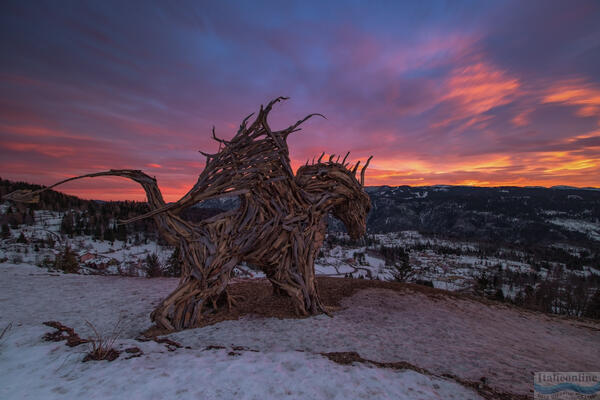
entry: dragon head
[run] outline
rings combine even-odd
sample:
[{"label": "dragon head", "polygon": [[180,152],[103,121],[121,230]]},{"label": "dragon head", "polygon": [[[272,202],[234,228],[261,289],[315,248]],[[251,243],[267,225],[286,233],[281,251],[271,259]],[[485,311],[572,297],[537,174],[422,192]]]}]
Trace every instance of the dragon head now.
[{"label": "dragon head", "polygon": [[371,208],[371,201],[364,189],[364,177],[365,171],[372,157],[368,159],[360,174],[360,180],[357,179],[356,174],[360,161],[350,170],[345,163],[348,153],[341,163],[332,160],[335,155],[331,155],[328,162],[321,162],[322,154],[317,163],[305,165],[298,169],[296,179],[299,185],[306,191],[314,196],[317,204],[343,222],[350,237],[356,240],[366,234],[366,224],[367,216]]},{"label": "dragon head", "polygon": [[337,218],[342,221],[349,235],[353,239],[357,239],[365,235],[366,231],[366,224],[367,216],[371,208],[371,202],[369,197],[364,191],[364,190],[338,205],[333,208],[333,215]]}]

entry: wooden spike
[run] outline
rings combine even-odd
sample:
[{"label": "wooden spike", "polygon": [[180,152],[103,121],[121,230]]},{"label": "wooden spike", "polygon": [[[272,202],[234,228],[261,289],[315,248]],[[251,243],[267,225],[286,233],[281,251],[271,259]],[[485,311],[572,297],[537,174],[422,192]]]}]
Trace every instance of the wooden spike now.
[{"label": "wooden spike", "polygon": [[328,161],[330,164],[335,156],[335,154],[331,154],[329,158],[329,161]]},{"label": "wooden spike", "polygon": [[352,170],[352,173],[355,175],[360,164],[360,159],[356,164]]},{"label": "wooden spike", "polygon": [[321,163],[321,160],[325,153],[324,151],[319,158],[318,157],[317,163]]},{"label": "wooden spike", "polygon": [[348,151],[342,161],[342,164],[345,165],[346,160],[350,153],[350,151]]},{"label": "wooden spike", "polygon": [[247,122],[255,113],[254,112],[250,114],[247,117],[246,116],[242,122],[241,126],[246,126]]},{"label": "wooden spike", "polygon": [[245,118],[244,119],[240,125],[240,126],[236,135],[237,136],[241,134],[245,131],[247,127],[247,123],[250,118],[255,114],[253,113],[251,113]]},{"label": "wooden spike", "polygon": [[214,125],[212,128],[212,133],[213,139],[221,144],[228,144],[229,142],[225,140],[221,139],[216,136],[215,127]]},{"label": "wooden spike", "polygon": [[364,177],[366,169],[368,166],[370,162],[373,157],[372,154],[367,160],[364,166],[361,171],[361,178],[360,180],[361,186],[364,186]]},{"label": "wooden spike", "polygon": [[291,132],[296,130],[297,127],[306,121],[314,116],[319,116],[325,119],[327,119],[325,116],[319,113],[312,113],[314,114],[310,114],[301,120],[298,121],[293,125],[289,127],[285,130],[283,131],[286,132],[291,133]]}]

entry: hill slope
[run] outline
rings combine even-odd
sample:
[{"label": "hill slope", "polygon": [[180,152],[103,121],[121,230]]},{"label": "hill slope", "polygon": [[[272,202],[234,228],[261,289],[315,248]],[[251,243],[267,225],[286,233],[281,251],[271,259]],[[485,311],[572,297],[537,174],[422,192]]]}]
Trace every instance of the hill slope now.
[{"label": "hill slope", "polygon": [[[140,332],[149,327],[148,315],[156,302],[176,286],[177,279],[167,278],[156,279],[49,274],[34,266],[0,264],[0,328],[13,322],[13,328],[0,346],[0,398],[120,398],[126,393],[132,398],[324,398],[413,398],[438,399],[523,398],[531,393],[533,372],[544,370],[593,370],[600,356],[600,325],[520,310],[504,305],[413,285],[339,278],[319,278],[319,285],[327,304],[336,308],[332,318],[323,315],[301,319],[279,318],[241,313],[231,315],[241,318],[169,335],[183,347],[136,340]],[[122,329],[116,344],[117,349],[137,347],[144,353],[140,356],[128,359],[132,353],[123,352],[117,360],[81,363],[87,345],[70,348],[61,343],[45,342],[40,337],[51,329],[41,324],[48,320],[56,320],[74,328],[83,338],[92,335],[84,320],[90,320],[101,333],[110,333],[119,319]],[[285,298],[273,298],[264,279],[235,283],[232,289],[252,299],[257,310],[285,310]],[[354,360],[358,362],[342,365],[332,361]]]}]

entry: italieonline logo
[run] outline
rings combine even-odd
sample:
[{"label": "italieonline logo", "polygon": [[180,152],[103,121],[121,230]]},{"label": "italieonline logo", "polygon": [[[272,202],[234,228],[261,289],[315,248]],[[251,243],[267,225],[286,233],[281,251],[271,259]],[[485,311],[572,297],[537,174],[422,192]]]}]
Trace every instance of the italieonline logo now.
[{"label": "italieonline logo", "polygon": [[534,399],[584,399],[589,400],[591,399],[600,400],[600,372],[536,372],[534,375]]}]

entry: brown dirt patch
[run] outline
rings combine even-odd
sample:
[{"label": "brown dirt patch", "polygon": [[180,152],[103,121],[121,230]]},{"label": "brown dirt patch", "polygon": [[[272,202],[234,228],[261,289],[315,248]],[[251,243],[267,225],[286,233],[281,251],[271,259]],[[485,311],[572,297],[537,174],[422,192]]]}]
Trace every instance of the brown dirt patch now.
[{"label": "brown dirt patch", "polygon": [[[288,318],[302,318],[306,317],[295,314],[295,308],[291,299],[285,295],[273,295],[273,287],[267,279],[237,281],[228,287],[230,294],[241,299],[236,306],[229,310],[225,308],[213,314],[208,315],[203,326],[210,325],[224,320],[237,319],[242,316],[252,314],[263,317]],[[461,296],[453,293],[420,285],[404,283],[362,279],[327,277],[316,277],[316,283],[322,303],[332,311],[340,310],[343,299],[351,296],[360,290],[373,288],[390,290],[402,293],[419,292],[437,300],[449,297]]]},{"label": "brown dirt patch", "polygon": [[[291,299],[285,295],[274,295],[271,283],[266,279],[253,279],[251,280],[241,280],[229,285],[228,290],[230,294],[238,300],[236,305],[230,310],[225,306],[211,314],[207,314],[199,327],[211,325],[227,320],[235,320],[246,315],[254,315],[267,318],[303,318],[307,317],[296,314],[294,305]],[[387,289],[402,293],[411,292],[421,292],[434,299],[442,299],[449,296],[460,296],[455,294],[421,285],[373,280],[329,277],[317,277],[316,282],[322,302],[331,312],[341,309],[341,302],[344,298],[349,297],[359,290],[372,288]],[[154,326],[143,332],[143,336],[153,337],[170,333]]]},{"label": "brown dirt patch", "polygon": [[[523,309],[507,303],[501,303],[480,297],[437,289],[418,284],[347,278],[327,277],[316,277],[317,288],[323,304],[332,312],[340,310],[342,300],[363,289],[386,289],[401,293],[420,293],[435,301],[443,301],[449,298],[474,301],[489,305],[515,309],[524,314],[541,314],[549,318],[557,318],[562,319],[566,317],[540,313],[535,311]],[[229,310],[225,305],[217,311],[206,315],[203,321],[198,327],[211,325],[228,320],[235,320],[247,315],[255,315],[260,317],[285,319],[292,318],[307,318],[295,313],[295,308],[291,299],[285,295],[274,295],[271,283],[266,279],[248,279],[231,283],[228,287],[229,294],[236,298],[237,304]],[[150,338],[171,333],[153,326],[141,334],[146,337]]]}]

